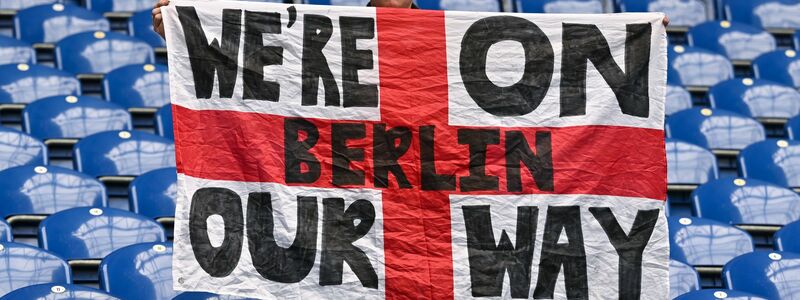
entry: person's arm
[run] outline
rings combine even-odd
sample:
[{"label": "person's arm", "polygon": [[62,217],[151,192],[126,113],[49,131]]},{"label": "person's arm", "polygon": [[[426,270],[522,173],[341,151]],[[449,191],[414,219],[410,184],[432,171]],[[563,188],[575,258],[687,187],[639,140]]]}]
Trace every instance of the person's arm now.
[{"label": "person's arm", "polygon": [[161,7],[169,4],[169,0],[158,0],[154,7],[152,11],[152,18],[153,30],[157,33],[163,38],[165,37],[163,20],[161,11]]}]

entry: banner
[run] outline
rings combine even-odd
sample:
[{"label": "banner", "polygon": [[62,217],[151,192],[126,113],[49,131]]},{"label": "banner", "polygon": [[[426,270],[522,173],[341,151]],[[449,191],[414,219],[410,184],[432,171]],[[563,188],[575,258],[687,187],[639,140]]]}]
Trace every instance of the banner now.
[{"label": "banner", "polygon": [[173,268],[175,289],[274,299],[340,299],[407,298],[664,299],[668,297],[668,242],[665,218],[666,172],[663,125],[666,72],[666,36],[661,14],[576,15],[484,13],[381,8],[320,6],[239,2],[174,0],[164,10],[179,178]]}]

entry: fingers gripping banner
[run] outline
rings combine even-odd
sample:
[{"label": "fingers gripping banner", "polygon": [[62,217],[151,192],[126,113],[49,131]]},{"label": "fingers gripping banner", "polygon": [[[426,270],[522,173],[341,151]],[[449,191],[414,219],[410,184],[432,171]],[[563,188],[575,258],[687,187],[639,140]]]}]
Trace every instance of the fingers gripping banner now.
[{"label": "fingers gripping banner", "polygon": [[179,178],[173,271],[175,289],[273,299],[472,298],[597,299],[666,299],[668,294],[668,246],[664,210],[666,171],[663,129],[666,72],[665,35],[661,14],[581,15],[483,13],[235,2],[204,2],[177,0],[164,9]]}]

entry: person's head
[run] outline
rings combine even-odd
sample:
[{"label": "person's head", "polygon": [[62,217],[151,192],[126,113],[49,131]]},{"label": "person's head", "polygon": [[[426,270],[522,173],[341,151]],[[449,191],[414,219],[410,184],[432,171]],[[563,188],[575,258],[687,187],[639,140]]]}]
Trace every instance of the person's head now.
[{"label": "person's head", "polygon": [[387,7],[406,8],[410,8],[412,5],[412,0],[372,0],[372,4],[377,7]]}]

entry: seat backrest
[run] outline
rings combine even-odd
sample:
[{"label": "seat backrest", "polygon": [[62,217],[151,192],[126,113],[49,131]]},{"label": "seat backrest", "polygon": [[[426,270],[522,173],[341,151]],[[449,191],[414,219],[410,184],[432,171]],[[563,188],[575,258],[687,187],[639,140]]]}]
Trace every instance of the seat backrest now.
[{"label": "seat backrest", "polygon": [[124,299],[170,299],[178,293],[173,290],[172,277],[172,256],[173,250],[172,243],[144,243],[130,246],[119,249],[110,254],[103,259],[100,266],[100,285],[103,290]]},{"label": "seat backrest", "polygon": [[176,168],[164,168],[145,173],[137,177],[129,186],[129,193],[130,207],[132,211],[151,218],[170,217],[174,217],[176,205],[177,193],[177,173]]},{"label": "seat backrest", "polygon": [[727,0],[724,8],[726,19],[750,24],[757,27],[766,28],[789,28],[800,29],[800,21],[797,17],[800,13],[800,2],[793,0],[761,0],[735,1]]},{"label": "seat backrest", "polygon": [[710,149],[720,149],[739,150],[751,144],[766,139],[766,134],[763,125],[753,118],[724,110],[704,108],[693,108],[670,115],[666,123],[667,136],[686,141]]},{"label": "seat backrest", "polygon": [[752,60],[762,54],[776,50],[777,45],[775,39],[768,31],[742,23],[726,21],[709,21],[692,27],[687,34],[687,38],[691,46],[699,47],[723,54],[733,60]]},{"label": "seat backrest", "polygon": [[112,70],[126,65],[152,63],[154,62],[154,51],[147,43],[134,37],[115,32],[98,31],[74,34],[63,39],[56,44],[55,51],[55,63],[58,68],[75,74],[106,73]]},{"label": "seat backrest", "polygon": [[18,64],[22,63],[27,64],[36,64],[36,54],[30,43],[5,36],[0,36],[0,65],[9,64]]},{"label": "seat backrest", "polygon": [[17,130],[5,127],[0,127],[0,171],[13,167],[27,165],[45,165],[47,162],[47,148],[43,143],[35,138]]},{"label": "seat backrest", "polygon": [[669,299],[673,299],[679,295],[700,289],[699,277],[694,268],[684,263],[671,259],[670,258],[669,270],[670,294]]},{"label": "seat backrest", "polygon": [[786,126],[785,124],[785,128],[788,138],[794,140],[800,140],[800,116],[798,116],[788,120]]},{"label": "seat backrest", "polygon": [[723,267],[722,277],[726,288],[752,293],[768,299],[798,299],[800,292],[799,284],[800,278],[800,254],[789,252],[779,252],[758,251],[740,256],[734,259]]},{"label": "seat backrest", "polygon": [[0,82],[0,103],[29,103],[42,98],[59,95],[80,95],[81,89],[79,80],[72,74],[42,65],[16,64],[8,64],[6,65],[0,65]]},{"label": "seat backrest", "polygon": [[235,296],[227,295],[220,295],[211,293],[203,292],[184,292],[171,299],[174,300],[251,300],[251,298],[244,298]]},{"label": "seat backrest", "polygon": [[533,0],[516,0],[516,4],[519,12],[532,13],[605,13],[605,3],[600,0]]},{"label": "seat backrest", "polygon": [[166,104],[156,112],[155,123],[156,132],[161,136],[174,140],[174,132],[173,121],[172,108],[170,104]]},{"label": "seat backrest", "polygon": [[58,2],[58,0],[3,0],[0,4],[0,9],[7,10],[19,10],[27,8],[38,5],[50,4]]},{"label": "seat backrest", "polygon": [[800,141],[768,139],[764,141],[751,145],[741,151],[738,158],[739,168],[740,175],[746,178],[751,178],[758,179],[786,187],[800,187]]},{"label": "seat backrest", "polygon": [[753,69],[757,78],[766,79],[797,88],[800,88],[800,57],[797,51],[793,50],[778,50],[761,55],[753,61]]},{"label": "seat backrest", "polygon": [[783,251],[787,251],[791,252],[800,253],[800,221],[796,221],[783,227],[782,229],[775,233],[774,237],[775,241],[774,245],[776,250]]},{"label": "seat backrest", "polygon": [[170,103],[169,78],[167,67],[163,65],[145,64],[135,64],[121,67],[113,70],[106,75],[103,81],[103,91],[105,99],[127,108],[138,107],[160,107]]},{"label": "seat backrest", "polygon": [[0,207],[0,217],[5,218],[15,215],[47,215],[71,208],[88,206],[101,207],[107,206],[106,190],[103,184],[91,177],[73,170],[54,166],[20,166],[0,172],[0,195],[0,199],[4,199],[4,203]]},{"label": "seat backrest", "polygon": [[133,14],[129,20],[128,27],[128,33],[133,36],[138,38],[146,42],[154,48],[163,47],[167,47],[164,39],[153,30],[151,10],[144,10]]},{"label": "seat backrest", "polygon": [[131,117],[127,110],[120,106],[95,97],[85,96],[55,96],[38,100],[26,106],[23,112],[23,129],[33,136],[43,140],[58,138],[82,138],[97,133],[112,130],[131,130]]},{"label": "seat backrest", "polygon": [[620,9],[624,12],[663,12],[670,17],[670,25],[677,26],[693,26],[708,20],[708,8],[704,0],[624,0],[620,2]]},{"label": "seat backrest", "polygon": [[69,265],[61,258],[55,254],[45,250],[23,244],[8,242],[0,242],[2,249],[0,252],[0,259],[3,263],[0,266],[0,295],[4,295],[14,290],[32,285],[54,282],[55,283],[71,283],[72,279]]},{"label": "seat backrest", "polygon": [[800,219],[800,195],[789,189],[755,179],[735,178],[723,178],[705,184],[697,188],[692,194],[693,208],[696,216],[730,224],[769,225],[784,225]]},{"label": "seat backrest", "polygon": [[11,226],[3,219],[0,219],[0,242],[10,242],[14,239],[13,238],[11,230]]},{"label": "seat backrest", "polygon": [[753,117],[768,118],[790,118],[800,114],[800,92],[791,87],[767,80],[759,79],[743,78],[745,79],[732,79],[719,83],[711,88],[709,92],[709,99],[712,107],[716,109],[722,109]]},{"label": "seat backrest", "polygon": [[76,170],[96,177],[103,176],[137,176],[149,171],[162,168],[175,166],[175,154],[174,145],[171,140],[149,133],[138,131],[109,131],[92,135],[82,139],[74,146],[73,160]]},{"label": "seat backrest", "polygon": [[702,289],[704,290],[693,291],[682,295],[679,297],[673,299],[676,300],[702,300],[715,299],[748,300],[766,300],[768,299],[753,294],[734,290],[716,289]]},{"label": "seat backrest", "polygon": [[748,233],[731,225],[707,219],[687,217],[669,217],[668,221],[670,241],[670,258],[682,261],[694,266],[721,266],[737,256],[754,251],[754,247],[752,239]]},{"label": "seat backrest", "polygon": [[119,300],[119,299],[100,290],[81,285],[58,283],[44,283],[30,286],[18,289],[4,296],[0,300],[29,299],[65,300],[87,299],[98,300]]},{"label": "seat backrest", "polygon": [[106,31],[110,30],[110,22],[101,15],[78,6],[67,4],[56,3],[31,7],[17,12],[14,21],[15,37],[33,43],[54,43],[66,37],[80,32],[91,31]]},{"label": "seat backrest", "polygon": [[718,177],[718,169],[716,159],[713,153],[699,146],[685,142],[673,139],[667,139],[665,143],[668,166],[668,184],[703,184]]},{"label": "seat backrest", "polygon": [[665,114],[670,115],[680,111],[691,108],[693,104],[691,94],[687,90],[680,86],[671,84],[667,86],[667,90],[665,106]]},{"label": "seat backrest", "polygon": [[674,70],[675,74],[679,77],[679,82],[688,86],[712,86],[717,83],[734,77],[733,67],[730,61],[723,55],[707,50],[695,47],[687,47],[678,45],[669,48],[668,54],[669,68]]},{"label": "seat backrest", "polygon": [[164,230],[160,224],[143,216],[127,211],[111,208],[98,208],[80,207],[66,210],[53,214],[40,223],[38,239],[40,247],[58,254],[68,260],[83,259],[101,259],[110,253],[120,248],[135,244],[149,242],[165,242]]},{"label": "seat backrest", "polygon": [[86,7],[91,10],[99,13],[114,12],[137,12],[146,10],[149,11],[153,8],[153,2],[149,0],[85,0]]}]

